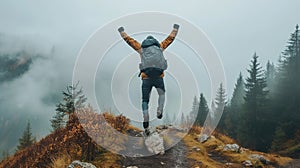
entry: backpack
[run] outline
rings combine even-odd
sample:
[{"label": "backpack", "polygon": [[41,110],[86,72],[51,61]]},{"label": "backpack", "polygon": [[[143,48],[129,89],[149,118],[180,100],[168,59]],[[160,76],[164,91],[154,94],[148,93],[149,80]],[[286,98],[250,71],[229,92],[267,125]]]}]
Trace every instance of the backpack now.
[{"label": "backpack", "polygon": [[140,71],[145,73],[147,76],[151,78],[158,77],[163,73],[163,71],[167,69],[167,62],[163,54],[163,52],[161,48],[156,45],[152,45],[150,46],[145,47],[147,48],[142,48],[142,54],[140,66]]}]

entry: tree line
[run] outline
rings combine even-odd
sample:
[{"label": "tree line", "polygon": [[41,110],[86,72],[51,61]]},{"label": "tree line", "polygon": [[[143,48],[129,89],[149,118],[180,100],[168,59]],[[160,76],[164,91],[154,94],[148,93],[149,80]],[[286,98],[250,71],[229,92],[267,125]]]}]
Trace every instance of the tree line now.
[{"label": "tree line", "polygon": [[[269,61],[264,69],[259,62],[259,57],[255,52],[248,68],[246,79],[241,72],[237,79],[232,96],[228,101],[226,98],[226,93],[224,88],[221,84],[216,96],[215,103],[217,107],[224,104],[224,111],[217,129],[235,139],[242,145],[255,150],[264,151],[279,151],[288,146],[300,143],[300,97],[300,43],[299,26],[297,25],[294,32],[290,36],[285,50],[281,53],[277,64],[275,65]],[[194,125],[203,126],[204,121],[209,113],[209,108],[206,100],[202,92],[199,99],[194,99],[192,113],[197,106],[196,114],[189,115],[196,118]]]}]

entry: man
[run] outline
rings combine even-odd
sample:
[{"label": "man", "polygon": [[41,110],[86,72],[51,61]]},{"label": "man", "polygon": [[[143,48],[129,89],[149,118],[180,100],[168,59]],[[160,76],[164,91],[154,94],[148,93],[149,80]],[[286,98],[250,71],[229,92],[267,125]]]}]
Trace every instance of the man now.
[{"label": "man", "polygon": [[136,51],[140,54],[141,61],[140,68],[141,71],[139,76],[141,76],[142,80],[142,101],[143,119],[144,117],[143,125],[146,135],[149,135],[150,131],[149,130],[149,118],[148,107],[150,95],[153,86],[156,88],[159,96],[158,101],[157,116],[158,120],[162,118],[165,99],[165,88],[163,79],[164,75],[164,71],[167,67],[167,63],[162,53],[174,40],[177,34],[179,28],[179,24],[174,24],[173,29],[167,38],[160,43],[152,36],[148,36],[141,44],[126,34],[123,27],[120,27],[118,30],[122,38]]}]

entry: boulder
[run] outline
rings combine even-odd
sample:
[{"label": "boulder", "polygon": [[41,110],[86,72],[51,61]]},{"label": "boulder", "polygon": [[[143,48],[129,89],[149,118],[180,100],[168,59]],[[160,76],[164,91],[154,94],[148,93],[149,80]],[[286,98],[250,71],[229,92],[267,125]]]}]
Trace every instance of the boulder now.
[{"label": "boulder", "polygon": [[271,162],[262,155],[256,154],[252,154],[248,157],[251,159],[257,161],[259,161],[264,164],[268,164]]},{"label": "boulder", "polygon": [[160,135],[156,132],[153,133],[149,135],[150,136],[145,137],[145,144],[149,152],[156,154],[164,154],[165,150],[164,149],[164,142],[162,137],[160,137]]},{"label": "boulder", "polygon": [[156,131],[160,133],[161,132],[165,130],[172,130],[180,132],[187,132],[187,129],[182,128],[177,126],[174,126],[170,124],[168,125],[160,125],[156,127]]},{"label": "boulder", "polygon": [[240,147],[239,145],[235,144],[226,144],[223,149],[223,151],[229,151],[238,152]]},{"label": "boulder", "polygon": [[209,137],[207,134],[201,134],[199,138],[197,139],[202,143],[203,143],[207,141]]},{"label": "boulder", "polygon": [[192,149],[198,152],[202,150],[201,149],[195,146],[193,146]]},{"label": "boulder", "polygon": [[244,160],[246,161],[242,162],[243,166],[248,167],[252,167],[253,165],[251,161],[249,160]]},{"label": "boulder", "polygon": [[77,167],[82,168],[96,168],[96,166],[92,165],[94,164],[79,161],[77,160],[73,161],[68,167],[69,168],[79,168]]}]

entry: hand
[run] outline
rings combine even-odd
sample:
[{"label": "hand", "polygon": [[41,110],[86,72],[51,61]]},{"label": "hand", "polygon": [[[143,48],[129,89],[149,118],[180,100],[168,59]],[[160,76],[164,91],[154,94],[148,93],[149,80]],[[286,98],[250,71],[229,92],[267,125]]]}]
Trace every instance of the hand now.
[{"label": "hand", "polygon": [[179,29],[179,25],[178,24],[174,24],[173,27],[175,29]]},{"label": "hand", "polygon": [[120,33],[124,31],[124,28],[123,27],[119,27],[118,30]]}]

